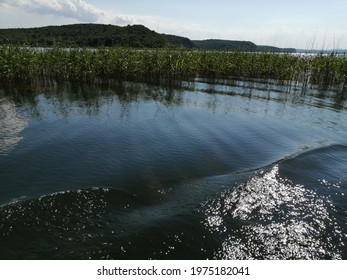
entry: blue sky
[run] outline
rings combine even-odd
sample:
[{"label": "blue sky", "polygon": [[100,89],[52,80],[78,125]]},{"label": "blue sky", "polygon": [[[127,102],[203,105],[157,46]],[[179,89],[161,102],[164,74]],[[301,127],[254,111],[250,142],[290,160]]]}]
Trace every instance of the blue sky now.
[{"label": "blue sky", "polygon": [[274,0],[173,0],[169,1],[157,0],[10,0],[0,0],[0,28],[34,27],[50,25],[58,25],[85,22],[114,24],[118,25],[137,24],[142,24],[157,32],[173,34],[184,36],[194,39],[215,39],[248,40],[258,44],[265,44],[283,47],[310,48],[347,48],[347,0],[332,0],[328,1],[316,0],[292,0],[288,1]]}]

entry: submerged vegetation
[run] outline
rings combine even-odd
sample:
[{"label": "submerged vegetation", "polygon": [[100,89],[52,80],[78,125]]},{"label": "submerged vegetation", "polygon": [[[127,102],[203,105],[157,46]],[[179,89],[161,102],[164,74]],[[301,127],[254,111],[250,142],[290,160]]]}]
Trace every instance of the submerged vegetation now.
[{"label": "submerged vegetation", "polygon": [[222,78],[265,79],[276,80],[280,82],[297,82],[315,84],[321,86],[339,86],[345,89],[347,76],[347,57],[343,55],[332,54],[328,55],[320,54],[312,56],[261,52],[257,53],[216,51],[198,51],[175,49],[143,49],[119,48],[81,49],[77,48],[71,49],[56,47],[49,49],[37,49],[29,47],[11,46],[1,46],[0,51],[0,83],[29,83],[42,79],[51,79],[57,81],[83,81],[94,82],[101,79],[117,79],[139,81],[148,81],[160,79],[189,80],[198,76]]}]

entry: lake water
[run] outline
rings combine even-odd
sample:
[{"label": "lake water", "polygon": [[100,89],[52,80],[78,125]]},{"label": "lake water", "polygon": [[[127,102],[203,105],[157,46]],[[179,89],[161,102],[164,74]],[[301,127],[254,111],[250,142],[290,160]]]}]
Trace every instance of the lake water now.
[{"label": "lake water", "polygon": [[31,91],[18,88],[0,88],[0,259],[347,259],[347,93],[338,89],[323,90],[296,85],[280,86],[273,82],[196,79],[190,82],[154,84],[117,82],[97,86],[47,83]]}]

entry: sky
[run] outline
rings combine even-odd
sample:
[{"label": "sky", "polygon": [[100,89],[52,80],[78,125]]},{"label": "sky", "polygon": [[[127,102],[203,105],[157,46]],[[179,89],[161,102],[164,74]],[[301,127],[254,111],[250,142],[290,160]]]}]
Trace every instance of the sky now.
[{"label": "sky", "polygon": [[194,40],[213,39],[240,40],[251,41],[260,45],[271,45],[279,47],[288,47],[312,49],[347,49],[347,0],[331,0],[327,1],[317,0],[212,0],[172,0],[168,1],[160,0],[19,0],[0,0],[0,28],[14,28],[37,27],[51,25],[60,25],[78,23],[97,23],[123,25],[142,24],[156,32],[184,36]]}]

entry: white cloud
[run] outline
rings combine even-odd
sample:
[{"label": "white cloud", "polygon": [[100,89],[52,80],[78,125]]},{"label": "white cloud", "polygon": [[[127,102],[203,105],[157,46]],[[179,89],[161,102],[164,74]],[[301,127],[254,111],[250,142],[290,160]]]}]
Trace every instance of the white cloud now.
[{"label": "white cloud", "polygon": [[116,14],[107,12],[97,8],[83,0],[30,0],[32,1],[24,0],[18,0],[14,1],[10,0],[0,0],[0,4],[2,7],[2,9],[15,8],[19,8],[26,11],[26,12],[35,13],[39,15],[51,15],[75,19],[81,22],[104,23],[110,23],[123,25],[127,24],[131,24],[136,22],[136,18],[131,16],[121,15]]},{"label": "white cloud", "polygon": [[199,36],[205,37],[203,33],[213,34],[213,31],[208,31],[198,25],[189,22],[183,23],[179,23],[160,17],[138,16],[118,14],[114,12],[99,9],[83,0],[0,0],[0,5],[3,15],[7,18],[0,19],[0,23],[5,26],[9,26],[6,22],[7,19],[11,19],[12,27],[15,20],[10,18],[11,14],[18,19],[18,23],[21,27],[24,20],[30,25],[37,26],[40,18],[42,25],[49,25],[49,17],[52,23],[59,23],[59,17],[62,24],[78,21],[78,22],[99,23],[122,25],[133,24],[143,24],[149,28],[161,33],[170,33],[195,38]]},{"label": "white cloud", "polygon": [[[328,15],[324,9],[324,14],[329,17],[322,17],[319,10],[311,16],[306,16],[306,11],[313,8],[303,4],[303,8],[296,14],[295,5],[290,4],[290,12],[283,14],[282,10],[273,9],[277,12],[273,12],[272,8],[262,5],[260,10],[264,13],[258,17],[259,9],[246,9],[248,1],[243,1],[241,6],[236,6],[238,13],[234,12],[231,18],[229,14],[229,9],[225,9],[226,5],[219,7],[212,5],[214,13],[206,9],[207,5],[201,5],[201,9],[188,2],[185,16],[180,16],[178,8],[173,10],[167,8],[165,2],[164,9],[160,5],[152,13],[150,9],[144,9],[153,16],[144,16],[141,7],[151,6],[144,1],[137,1],[136,7],[137,15],[126,15],[110,10],[106,7],[117,7],[111,3],[105,4],[103,9],[98,7],[94,0],[95,6],[91,4],[92,0],[0,0],[0,28],[21,27],[36,27],[48,25],[57,25],[70,24],[78,22],[89,23],[99,23],[120,25],[135,24],[142,24],[158,32],[184,36],[194,39],[204,39],[211,38],[216,39],[249,40],[259,44],[267,44],[285,47],[297,47],[301,48],[310,47],[336,47],[347,48],[347,39],[342,6],[338,9],[331,5],[327,8],[331,9]],[[134,9],[135,1],[129,1],[129,5]],[[244,15],[243,10],[250,10]],[[118,7],[128,6],[124,4]]]}]

